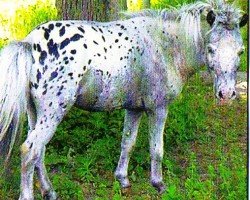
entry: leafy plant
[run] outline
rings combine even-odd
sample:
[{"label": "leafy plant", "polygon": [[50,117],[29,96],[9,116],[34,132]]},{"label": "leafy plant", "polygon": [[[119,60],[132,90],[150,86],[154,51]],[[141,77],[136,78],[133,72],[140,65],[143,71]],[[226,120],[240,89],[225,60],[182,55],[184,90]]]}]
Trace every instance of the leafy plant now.
[{"label": "leafy plant", "polygon": [[[38,25],[47,21],[58,18],[57,17],[57,11],[55,7],[51,2],[50,0],[43,1],[41,0],[36,0],[38,1],[34,4],[28,5],[24,5],[20,7],[16,7],[16,9],[13,15],[8,15],[8,14],[4,12],[0,12],[0,28],[4,31],[5,35],[0,35],[0,48],[4,45],[13,40],[18,40],[22,39],[27,36],[29,32],[35,28]],[[2,2],[3,7],[4,6],[4,2]]]}]

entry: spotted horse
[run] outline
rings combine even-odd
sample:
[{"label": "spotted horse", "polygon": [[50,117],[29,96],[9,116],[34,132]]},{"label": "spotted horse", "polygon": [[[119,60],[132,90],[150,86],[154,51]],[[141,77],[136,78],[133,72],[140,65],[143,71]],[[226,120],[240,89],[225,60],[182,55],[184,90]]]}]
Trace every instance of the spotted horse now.
[{"label": "spotted horse", "polygon": [[[164,10],[158,11],[146,10],[135,13],[125,13],[126,19],[105,23],[82,21],[51,21],[35,28],[23,41],[13,42],[0,51],[0,140],[1,158],[5,160],[9,158],[15,140],[21,131],[20,129],[24,116],[28,116],[29,131],[26,139],[21,146],[21,169],[20,200],[33,200],[33,174],[37,172],[42,194],[45,199],[56,199],[57,197],[45,169],[44,160],[46,144],[50,141],[57,127],[65,115],[73,105],[89,110],[98,111],[109,111],[115,109],[126,109],[120,158],[115,173],[123,188],[130,187],[127,170],[131,153],[136,140],[139,123],[143,112],[147,112],[150,136],[151,174],[151,183],[161,194],[165,189],[162,174],[163,144],[163,132],[169,104],[181,91],[183,85],[187,79],[198,67],[206,64],[210,70],[214,70],[214,91],[219,103],[226,103],[235,98],[236,71],[244,48],[239,29],[248,22],[248,16],[236,8],[221,1],[200,1],[184,6],[177,10]],[[208,23],[200,23],[204,14]]]}]

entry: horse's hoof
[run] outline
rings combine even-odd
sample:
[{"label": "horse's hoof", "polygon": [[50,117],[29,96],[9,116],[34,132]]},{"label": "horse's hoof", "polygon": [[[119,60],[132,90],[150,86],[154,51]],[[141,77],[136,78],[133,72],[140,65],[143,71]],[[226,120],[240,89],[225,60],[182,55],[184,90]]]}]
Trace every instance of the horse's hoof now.
[{"label": "horse's hoof", "polygon": [[165,192],[166,190],[166,186],[165,185],[162,181],[160,182],[151,182],[152,186],[156,188],[159,194],[161,194]]},{"label": "horse's hoof", "polygon": [[43,194],[43,199],[46,200],[57,200],[57,198],[58,200],[57,195],[55,191],[48,191]]},{"label": "horse's hoof", "polygon": [[131,186],[131,185],[128,178],[126,177],[128,176],[116,175],[118,174],[115,175],[117,180],[119,181],[121,186],[123,189],[128,188],[132,187]]}]

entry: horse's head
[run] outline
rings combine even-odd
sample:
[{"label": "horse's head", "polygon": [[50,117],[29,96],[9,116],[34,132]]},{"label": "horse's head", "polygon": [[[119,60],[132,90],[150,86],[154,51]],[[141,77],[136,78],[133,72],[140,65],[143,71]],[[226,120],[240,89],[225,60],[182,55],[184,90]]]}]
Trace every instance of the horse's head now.
[{"label": "horse's head", "polygon": [[223,104],[235,99],[236,95],[235,87],[236,83],[236,71],[239,66],[240,62],[240,55],[244,52],[244,48],[242,38],[240,32],[240,28],[247,24],[248,19],[248,15],[241,15],[239,11],[230,7],[227,7],[223,10],[217,11],[210,11],[207,16],[207,21],[210,25],[211,29],[209,37],[206,48],[206,52],[207,64],[209,69],[214,71],[214,82],[215,94],[220,104]]}]

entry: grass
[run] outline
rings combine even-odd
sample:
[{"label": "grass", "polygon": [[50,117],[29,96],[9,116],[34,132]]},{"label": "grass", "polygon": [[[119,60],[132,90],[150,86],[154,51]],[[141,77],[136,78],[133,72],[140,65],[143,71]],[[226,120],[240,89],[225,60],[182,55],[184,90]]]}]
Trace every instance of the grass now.
[{"label": "grass", "polygon": [[[230,106],[216,106],[213,92],[212,85],[203,80],[197,74],[189,80],[182,93],[169,108],[169,115],[166,125],[164,138],[165,142],[163,166],[164,179],[168,189],[161,197],[149,183],[150,160],[149,156],[148,137],[146,116],[144,116],[140,128],[136,148],[132,156],[129,168],[129,175],[132,185],[131,190],[121,190],[119,184],[114,178],[113,174],[119,157],[121,136],[124,115],[123,111],[116,111],[112,113],[91,113],[73,108],[58,128],[56,133],[52,140],[47,146],[46,158],[45,162],[53,185],[62,200],[101,199],[131,199],[135,200],[148,199],[184,200],[189,199],[206,200],[229,199],[246,199],[247,163],[247,104],[246,99],[238,99]],[[19,194],[20,174],[20,166],[19,149],[16,147],[7,175],[0,178],[0,199],[7,200],[17,199]],[[247,51],[242,57],[240,71],[247,71]],[[38,182],[35,178],[35,199],[41,199]],[[245,45],[247,44],[247,27],[243,27],[242,33]],[[46,13],[33,23],[41,22],[52,14]],[[238,0],[238,5],[245,5],[244,1]],[[27,24],[23,31],[30,29]],[[21,23],[18,18],[17,24]]]},{"label": "grass", "polygon": [[[112,113],[91,113],[74,108],[66,117],[59,127],[54,137],[48,146],[46,156],[46,163],[51,180],[62,200],[73,199],[159,199],[215,199],[246,199],[246,179],[247,175],[246,162],[246,139],[247,131],[246,100],[238,99],[230,106],[215,106],[212,85],[202,80],[197,74],[188,81],[182,94],[170,107],[164,138],[165,142],[165,153],[163,163],[164,179],[169,189],[160,197],[149,183],[149,171],[150,165],[146,116],[143,117],[143,121],[140,127],[136,148],[133,154],[129,168],[129,176],[132,183],[132,189],[125,191],[120,189],[119,183],[114,179],[113,172],[119,157],[123,115],[123,111],[116,111]],[[19,179],[19,163],[18,150],[13,155],[11,171],[6,179],[0,179],[0,199],[12,200],[18,198]],[[35,180],[35,199],[41,199],[40,193],[38,189],[39,183]]]}]

